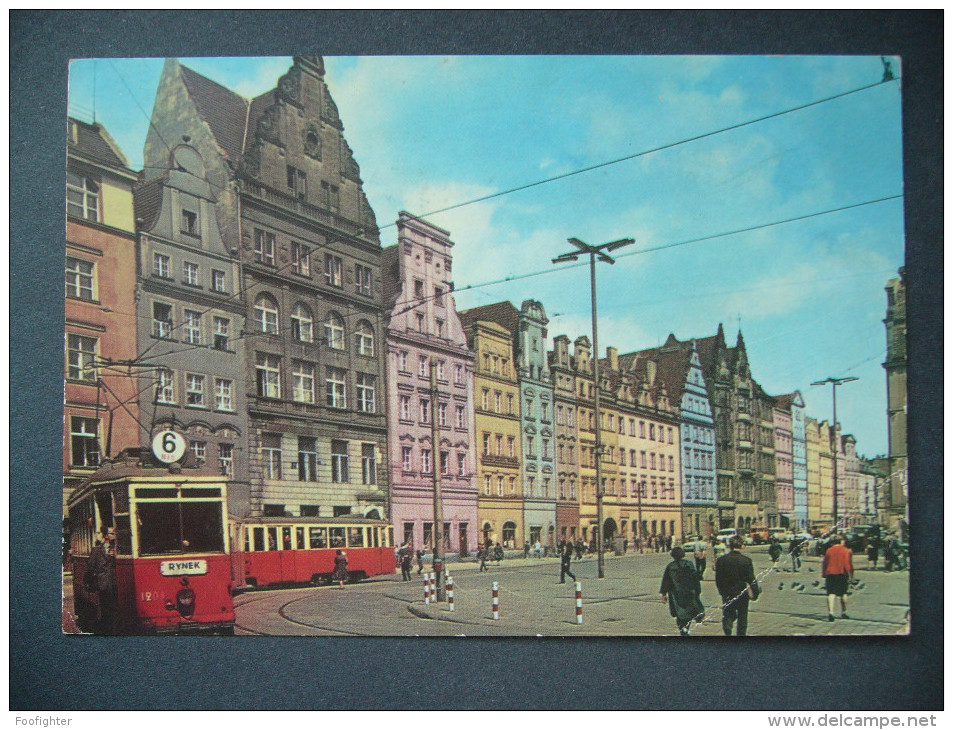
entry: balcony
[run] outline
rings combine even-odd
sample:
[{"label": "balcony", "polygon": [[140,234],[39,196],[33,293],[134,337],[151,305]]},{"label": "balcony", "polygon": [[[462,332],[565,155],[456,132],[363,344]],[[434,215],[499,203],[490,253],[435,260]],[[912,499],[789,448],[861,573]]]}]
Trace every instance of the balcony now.
[{"label": "balcony", "polygon": [[490,467],[507,468],[517,469],[520,465],[519,461],[516,457],[512,457],[500,455],[486,454],[480,456],[482,465]]},{"label": "balcony", "polygon": [[241,181],[242,191],[252,197],[293,212],[301,216],[344,231],[349,234],[357,236],[361,234],[362,228],[352,221],[324,208],[319,207],[265,185],[253,181],[246,178]]}]

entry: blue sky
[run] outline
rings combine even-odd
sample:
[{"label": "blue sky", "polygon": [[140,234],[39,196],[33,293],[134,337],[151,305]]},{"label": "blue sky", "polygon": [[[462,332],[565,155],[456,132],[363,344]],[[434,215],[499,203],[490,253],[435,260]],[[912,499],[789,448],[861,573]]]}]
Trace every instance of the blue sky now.
[{"label": "blue sky", "polygon": [[[831,387],[810,387],[812,381],[845,376],[861,378],[838,389],[838,418],[866,456],[886,452],[885,284],[904,263],[903,202],[900,198],[743,233],[653,251],[649,249],[903,194],[900,83],[891,82],[802,110],[429,217],[452,233],[458,309],[504,300],[540,299],[550,316],[550,336],[590,334],[588,269],[551,266],[551,259],[569,249],[568,236],[596,244],[627,236],[637,239],[612,266],[601,264],[598,272],[600,347],[615,346],[622,352],[659,345],[671,331],[680,339],[712,335],[722,321],[730,345],[741,326],[756,379],[772,395],[800,389],[814,418],[831,418]],[[880,57],[642,56],[422,57],[327,57],[327,78],[380,226],[383,246],[395,243],[394,222],[400,209],[420,214],[695,137],[879,82],[884,74]],[[162,59],[75,60],[70,71],[70,113],[89,121],[93,111],[138,170]],[[249,98],[272,88],[292,61],[286,58],[181,59],[184,64]],[[463,288],[538,270],[552,273],[469,290]]]}]

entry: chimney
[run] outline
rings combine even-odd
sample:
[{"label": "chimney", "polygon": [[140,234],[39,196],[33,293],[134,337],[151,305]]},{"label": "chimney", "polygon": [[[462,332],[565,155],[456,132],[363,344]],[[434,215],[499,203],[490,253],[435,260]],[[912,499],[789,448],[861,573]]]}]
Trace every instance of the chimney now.
[{"label": "chimney", "polygon": [[607,347],[606,351],[609,364],[609,367],[614,371],[619,371],[618,351],[616,347]]}]

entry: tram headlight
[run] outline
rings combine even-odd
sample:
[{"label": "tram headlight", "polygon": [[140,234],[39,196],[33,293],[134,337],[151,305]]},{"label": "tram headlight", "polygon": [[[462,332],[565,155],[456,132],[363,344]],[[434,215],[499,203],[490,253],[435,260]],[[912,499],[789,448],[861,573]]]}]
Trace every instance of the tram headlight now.
[{"label": "tram headlight", "polygon": [[190,588],[183,588],[176,594],[176,608],[183,617],[188,618],[194,614],[195,606],[195,600],[196,596],[194,590]]}]

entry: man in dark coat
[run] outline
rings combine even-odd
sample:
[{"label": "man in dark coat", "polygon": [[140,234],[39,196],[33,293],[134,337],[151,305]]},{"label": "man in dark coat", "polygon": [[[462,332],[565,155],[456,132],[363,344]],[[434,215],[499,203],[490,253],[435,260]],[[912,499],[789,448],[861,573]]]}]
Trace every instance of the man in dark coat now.
[{"label": "man in dark coat", "polygon": [[749,600],[757,600],[760,590],[755,577],[752,560],[740,552],[743,546],[743,539],[737,535],[730,538],[728,545],[730,549],[729,553],[718,558],[715,563],[715,578],[716,586],[724,604],[722,624],[725,636],[732,636],[732,627],[737,619],[737,636],[745,636],[747,631],[749,604]]},{"label": "man in dark coat", "polygon": [[663,599],[668,601],[670,613],[676,620],[677,627],[682,636],[689,636],[689,628],[692,621],[701,621],[704,617],[704,607],[700,599],[701,589],[700,577],[692,563],[686,559],[684,549],[679,546],[671,551],[672,561],[666,568],[663,574],[660,590]]},{"label": "man in dark coat", "polygon": [[115,566],[115,533],[104,528],[101,542],[94,547],[90,555],[84,580],[86,589],[97,596],[98,608],[98,618],[97,633],[110,634],[115,632],[115,617],[117,605]]},{"label": "man in dark coat", "polygon": [[575,574],[570,571],[570,566],[573,553],[573,543],[567,542],[564,547],[561,557],[561,566],[560,583],[565,583],[566,574],[574,581],[576,580]]}]

